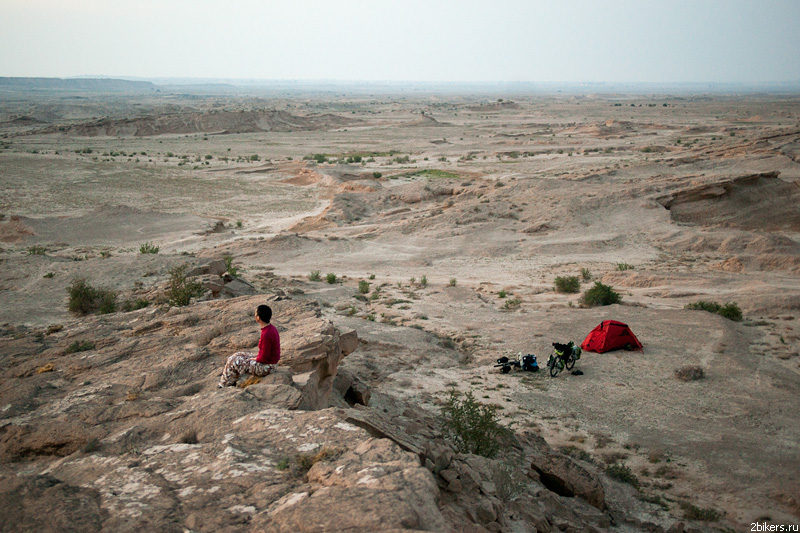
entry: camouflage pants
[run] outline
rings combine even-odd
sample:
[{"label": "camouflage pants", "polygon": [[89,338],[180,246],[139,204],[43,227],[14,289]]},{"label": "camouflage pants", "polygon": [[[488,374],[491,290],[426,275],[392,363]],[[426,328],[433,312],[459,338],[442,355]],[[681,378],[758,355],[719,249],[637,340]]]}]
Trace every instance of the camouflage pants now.
[{"label": "camouflage pants", "polygon": [[228,358],[219,383],[219,387],[234,386],[241,374],[250,374],[256,376],[266,376],[275,371],[277,365],[260,363],[256,361],[256,354],[245,352],[237,352]]}]

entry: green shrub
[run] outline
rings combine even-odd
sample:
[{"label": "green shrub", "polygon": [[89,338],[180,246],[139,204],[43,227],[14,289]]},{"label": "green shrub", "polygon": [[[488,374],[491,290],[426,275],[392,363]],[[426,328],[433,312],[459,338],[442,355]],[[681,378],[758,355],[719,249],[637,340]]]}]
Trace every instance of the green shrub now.
[{"label": "green shrub", "polygon": [[497,414],[498,406],[482,404],[476,401],[472,393],[468,391],[461,399],[456,391],[451,391],[447,400],[441,411],[443,430],[446,436],[455,446],[460,453],[470,453],[490,458],[495,457],[510,434],[509,430],[499,424],[499,418]]},{"label": "green shrub", "polygon": [[377,171],[376,171],[372,173],[373,177],[373,178],[378,179],[382,177],[382,173]]},{"label": "green shrub", "polygon": [[619,271],[623,271],[630,270],[634,269],[634,266],[630,264],[626,263],[618,263],[615,268]]},{"label": "green shrub", "polygon": [[368,281],[362,280],[359,283],[358,288],[360,293],[362,294],[366,294],[369,292],[370,288],[370,284]]},{"label": "green shrub", "polygon": [[316,271],[311,271],[309,275],[308,274],[308,279],[311,281],[321,281],[321,272],[318,270],[314,270]]},{"label": "green shrub", "polygon": [[258,161],[260,160],[260,156],[258,154],[254,154],[249,157],[250,161]]},{"label": "green shrub", "polygon": [[685,518],[692,520],[705,521],[719,521],[724,515],[724,513],[712,508],[701,508],[686,502],[680,502],[679,505],[684,510]]},{"label": "green shrub", "polygon": [[638,479],[628,466],[620,464],[613,464],[606,467],[606,472],[611,478],[621,482],[629,484],[638,489],[640,485]]},{"label": "green shrub", "polygon": [[121,306],[121,310],[124,312],[129,312],[141,309],[149,306],[150,302],[146,299],[141,298],[134,300],[125,300]]},{"label": "green shrub", "polygon": [[170,270],[170,277],[167,292],[167,299],[170,304],[176,306],[185,306],[189,304],[192,298],[200,296],[204,291],[203,284],[197,281],[186,278],[186,271],[189,265],[183,264],[177,266]]},{"label": "green shrub", "polygon": [[45,255],[46,253],[46,249],[44,246],[37,245],[29,247],[27,251],[28,255]]},{"label": "green shrub", "polygon": [[66,289],[69,297],[68,310],[73,313],[81,315],[97,312],[101,314],[111,313],[117,311],[117,296],[115,292],[109,289],[92,287],[84,278],[75,278]]},{"label": "green shrub", "polygon": [[521,304],[521,300],[517,298],[512,298],[507,300],[506,300],[503,305],[503,309],[508,310],[512,310],[517,309],[519,308]]},{"label": "green shrub", "polygon": [[155,245],[151,242],[147,242],[140,245],[139,252],[142,254],[157,254],[159,251],[159,247]]},{"label": "green shrub", "polygon": [[337,277],[335,273],[327,273],[326,275],[326,279],[327,283],[331,284],[335,284],[337,281]]},{"label": "green shrub", "polygon": [[579,292],[580,288],[580,282],[577,276],[566,276],[562,277],[560,276],[555,278],[555,287],[557,292],[562,293],[575,293]]},{"label": "green shrub", "polygon": [[502,290],[498,292],[498,298],[506,298],[507,294],[508,293],[504,290]]},{"label": "green shrub", "polygon": [[457,279],[455,278],[450,278],[449,282],[449,286],[454,287],[457,285]]},{"label": "green shrub", "polygon": [[715,302],[703,301],[699,301],[685,306],[686,309],[701,310],[717,314],[734,321],[741,321],[743,316],[741,310],[737,304],[733,302],[726,303],[725,305],[721,305]]},{"label": "green shrub", "polygon": [[69,298],[68,309],[70,312],[82,315],[88,314],[92,312],[96,309],[95,304],[95,289],[82,278],[75,278],[67,288]]},{"label": "green shrub", "polygon": [[311,156],[311,160],[312,159],[318,163],[323,163],[327,161],[327,157],[326,154],[314,154]]},{"label": "green shrub", "polygon": [[67,347],[65,351],[68,354],[81,352],[91,350],[95,348],[95,344],[90,341],[78,341],[76,340]]},{"label": "green shrub", "polygon": [[621,296],[614,291],[612,287],[605,285],[598,281],[594,285],[594,286],[584,292],[581,298],[581,304],[588,307],[609,305],[621,302]]},{"label": "green shrub", "polygon": [[420,284],[422,287],[426,287],[428,283],[428,280],[426,275],[423,275],[420,279]]},{"label": "green shrub", "polygon": [[234,277],[238,277],[238,268],[233,265],[233,256],[226,256],[223,258],[227,273]]},{"label": "green shrub", "polygon": [[108,314],[116,312],[118,308],[117,295],[115,292],[108,289],[96,289],[97,299],[98,304],[97,311],[98,314]]},{"label": "green shrub", "polygon": [[582,268],[581,271],[581,277],[583,281],[590,281],[591,279],[591,274],[589,269],[587,268]]}]

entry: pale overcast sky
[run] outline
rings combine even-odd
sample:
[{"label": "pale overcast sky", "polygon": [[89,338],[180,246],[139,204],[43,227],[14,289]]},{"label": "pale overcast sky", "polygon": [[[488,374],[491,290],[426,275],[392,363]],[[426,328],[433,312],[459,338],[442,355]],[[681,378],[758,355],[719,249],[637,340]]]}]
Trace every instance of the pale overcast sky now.
[{"label": "pale overcast sky", "polygon": [[603,82],[800,82],[800,0],[566,0],[562,1],[512,0],[282,0],[0,0],[0,76],[33,76],[64,77],[84,75],[166,77],[321,80]]}]

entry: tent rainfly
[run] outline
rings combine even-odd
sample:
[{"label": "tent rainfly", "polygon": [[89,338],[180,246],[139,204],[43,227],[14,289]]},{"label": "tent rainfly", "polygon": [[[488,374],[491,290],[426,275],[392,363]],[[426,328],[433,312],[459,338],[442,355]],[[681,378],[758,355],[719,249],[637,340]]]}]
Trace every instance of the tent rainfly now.
[{"label": "tent rainfly", "polygon": [[591,331],[581,345],[582,350],[592,351],[602,353],[621,348],[630,349],[628,350],[638,349],[642,350],[643,346],[630,329],[628,325],[618,321],[612,320],[605,320]]}]

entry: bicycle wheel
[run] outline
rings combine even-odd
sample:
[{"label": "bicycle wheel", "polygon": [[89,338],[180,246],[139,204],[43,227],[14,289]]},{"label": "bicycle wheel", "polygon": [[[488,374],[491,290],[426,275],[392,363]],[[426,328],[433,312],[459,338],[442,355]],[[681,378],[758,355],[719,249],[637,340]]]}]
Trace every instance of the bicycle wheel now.
[{"label": "bicycle wheel", "polygon": [[566,369],[568,370],[572,370],[576,362],[575,356],[572,353],[567,357],[566,362]]},{"label": "bicycle wheel", "polygon": [[555,377],[561,372],[562,366],[556,357],[552,357],[548,365],[549,367],[551,377]]}]

